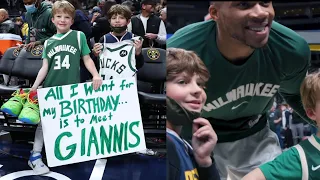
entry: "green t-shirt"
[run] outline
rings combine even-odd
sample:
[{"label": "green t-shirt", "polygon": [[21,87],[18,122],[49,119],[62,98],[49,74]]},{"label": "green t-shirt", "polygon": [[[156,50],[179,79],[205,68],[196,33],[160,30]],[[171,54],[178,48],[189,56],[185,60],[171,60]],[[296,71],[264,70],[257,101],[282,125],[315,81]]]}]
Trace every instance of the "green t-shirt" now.
[{"label": "green t-shirt", "polygon": [[81,57],[89,54],[90,50],[87,44],[86,38],[83,32],[71,30],[64,34],[57,34],[45,41],[43,54],[42,58],[47,59],[48,61],[48,72],[43,86],[46,87],[59,86],[63,85],[79,83],[80,81],[80,63]]},{"label": "green t-shirt", "polygon": [[[274,160],[262,165],[259,167],[267,180],[283,180],[287,179],[294,180],[302,180],[302,168],[301,159],[298,150],[295,146],[284,152],[275,159]],[[306,167],[308,176],[307,179],[314,180],[319,179],[320,175],[320,138],[316,136],[313,136],[307,140],[303,141],[299,144],[302,148],[304,152],[306,159],[307,164],[303,165]]]},{"label": "green t-shirt", "polygon": [[[247,137],[259,131],[265,127],[267,123],[267,117],[266,112],[272,107],[274,94],[279,91],[289,105],[307,118],[301,104],[300,91],[300,85],[306,75],[310,62],[310,50],[306,41],[296,33],[290,29],[273,21],[268,42],[265,47],[256,49],[243,65],[235,65],[229,62],[220,52],[217,47],[216,40],[216,23],[212,20],[196,23],[187,26],[177,31],[167,42],[167,48],[176,47],[194,51],[202,60],[210,72],[211,77],[206,85],[207,101],[204,107],[202,116],[210,121],[218,136],[218,142],[230,142]],[[184,126],[182,132],[184,139],[191,139],[192,126]]]}]

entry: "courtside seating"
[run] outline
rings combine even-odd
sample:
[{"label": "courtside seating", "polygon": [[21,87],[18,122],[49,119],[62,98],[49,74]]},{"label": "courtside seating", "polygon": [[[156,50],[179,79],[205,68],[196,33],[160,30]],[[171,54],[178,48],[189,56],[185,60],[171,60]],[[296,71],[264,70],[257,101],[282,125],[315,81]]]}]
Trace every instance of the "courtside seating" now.
[{"label": "courtside seating", "polygon": [[[0,73],[5,74],[23,79],[34,81],[42,65],[42,61],[41,57],[42,53],[42,46],[37,46],[29,52],[22,48],[18,55],[14,50],[15,48],[8,49],[0,61]],[[36,127],[36,125],[27,124],[19,122],[17,122],[17,118],[8,115],[3,112],[4,119],[0,119],[0,129],[9,132],[13,141],[18,140],[33,140]],[[16,86],[13,87],[4,85],[0,85],[0,90],[1,100],[0,107],[4,103],[10,98],[12,93],[16,90],[20,88],[29,88],[26,86],[22,87]]]},{"label": "courtside seating", "polygon": [[[151,138],[161,138],[165,137],[166,106],[166,96],[164,93],[164,85],[166,78],[166,52],[164,49],[152,48],[143,48],[142,53],[144,57],[144,63],[143,67],[139,69],[137,74],[138,84],[138,92],[140,104],[141,113],[143,122],[146,139]],[[147,141],[147,147],[148,145],[148,139]]]},{"label": "courtside seating", "polygon": [[[15,59],[16,59],[19,53],[20,52],[16,50],[16,47],[11,47],[13,48],[10,48],[5,52],[0,61],[0,73],[2,74],[9,75],[9,79],[11,78],[12,74],[11,74],[13,66],[14,66]],[[15,90],[19,88],[16,86],[8,86],[8,84],[4,85],[0,85],[0,95],[5,94],[10,94],[15,91]]]},{"label": "courtside seating", "polygon": [[42,66],[42,53],[43,47],[44,46],[40,45],[30,50],[32,51],[27,51],[24,49],[22,49],[19,55],[16,59],[14,65],[12,69],[12,75],[18,77],[32,81],[36,81],[35,80],[39,71]]}]

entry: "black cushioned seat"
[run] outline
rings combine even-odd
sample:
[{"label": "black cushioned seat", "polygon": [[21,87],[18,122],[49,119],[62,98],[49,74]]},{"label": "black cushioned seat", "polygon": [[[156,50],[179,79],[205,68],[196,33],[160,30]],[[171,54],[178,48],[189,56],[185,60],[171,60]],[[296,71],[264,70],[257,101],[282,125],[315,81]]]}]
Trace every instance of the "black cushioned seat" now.
[{"label": "black cushioned seat", "polygon": [[[0,73],[3,74],[11,76],[13,74],[11,74],[15,61],[19,54],[19,52],[17,48],[15,47],[14,47],[7,49],[7,50],[2,57],[0,61]],[[9,94],[20,88],[17,86],[12,86],[0,85],[0,94]]]},{"label": "black cushioned seat", "polygon": [[42,60],[42,56],[43,46],[41,45],[39,45],[35,47],[30,51],[26,51],[25,49],[22,49],[19,55],[16,59],[12,70],[12,75],[18,77],[30,80],[35,80],[39,71],[42,66],[43,61]]},{"label": "black cushioned seat", "polygon": [[[163,85],[166,79],[166,52],[164,49],[156,48],[142,48],[142,53],[144,57],[144,63],[143,67],[138,70],[137,77],[138,81],[159,85]],[[139,83],[138,83],[139,97],[140,101],[146,103],[165,104],[166,97],[164,96],[166,95],[161,92],[156,93],[148,92],[143,92],[139,90],[144,88],[139,88]]]}]

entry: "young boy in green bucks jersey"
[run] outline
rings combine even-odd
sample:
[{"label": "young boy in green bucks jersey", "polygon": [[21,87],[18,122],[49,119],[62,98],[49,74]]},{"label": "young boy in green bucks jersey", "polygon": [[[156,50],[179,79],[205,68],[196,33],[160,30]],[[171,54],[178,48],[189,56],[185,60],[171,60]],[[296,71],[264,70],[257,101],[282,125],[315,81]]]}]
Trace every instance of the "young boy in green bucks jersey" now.
[{"label": "young boy in green bucks jersey", "polygon": [[[320,178],[320,131],[315,135],[313,135],[306,140],[302,141],[302,142],[279,155],[276,159],[272,161],[262,165],[245,176],[242,180],[281,180],[285,179],[314,180]],[[308,117],[316,122],[319,129],[320,125],[320,73],[314,73],[316,74],[311,74],[306,77],[303,82],[300,89],[302,103]]]},{"label": "young boy in green bucks jersey", "polygon": [[[99,88],[102,83],[102,79],[99,75],[93,62],[89,55],[90,51],[88,47],[84,33],[77,31],[71,30],[70,27],[73,23],[75,12],[73,5],[66,1],[56,1],[53,6],[52,12],[53,16],[52,21],[56,26],[57,32],[54,36],[45,41],[43,55],[43,65],[39,72],[31,91],[35,91],[44,79],[43,87],[61,86],[71,84],[80,83],[80,63],[79,59],[82,57],[86,67],[93,77],[93,85],[94,89]],[[49,172],[48,167],[42,162],[41,153],[43,146],[43,136],[41,123],[39,123],[36,131],[33,149],[32,153],[28,162],[29,166],[34,170],[35,174],[44,174]]]}]

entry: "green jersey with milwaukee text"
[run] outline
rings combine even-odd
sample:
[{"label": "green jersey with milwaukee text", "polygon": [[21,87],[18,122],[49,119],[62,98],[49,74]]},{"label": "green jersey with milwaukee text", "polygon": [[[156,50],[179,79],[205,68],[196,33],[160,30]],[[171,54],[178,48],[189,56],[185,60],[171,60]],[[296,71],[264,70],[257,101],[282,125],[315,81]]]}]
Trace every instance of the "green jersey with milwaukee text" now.
[{"label": "green jersey with milwaukee text", "polygon": [[[249,136],[263,129],[267,124],[267,120],[266,113],[272,106],[275,93],[279,91],[285,99],[288,104],[307,119],[301,104],[301,100],[299,92],[300,85],[306,75],[310,60],[310,50],[306,41],[296,33],[290,29],[283,26],[276,22],[272,23],[269,39],[267,45],[262,48],[255,49],[246,62],[240,65],[234,65],[223,56],[218,50],[216,40],[217,33],[216,28],[216,23],[212,20],[189,25],[177,31],[167,42],[167,48],[174,47],[194,51],[202,59],[209,71],[211,76],[206,86],[207,100],[204,107],[202,116],[208,119],[211,123],[218,136],[218,142],[229,142],[241,139]],[[191,126],[185,126],[182,132],[187,139],[191,139]],[[229,53],[233,53],[232,48]]]},{"label": "green jersey with milwaukee text", "polygon": [[299,180],[315,180],[320,178],[320,138],[314,135],[311,136],[311,137],[303,141],[297,145],[284,152],[280,155],[274,160],[262,165],[259,167],[262,172],[267,180],[282,180],[286,179]]},{"label": "green jersey with milwaukee text", "polygon": [[44,45],[43,58],[48,60],[48,72],[45,80],[43,86],[46,87],[59,86],[63,85],[79,83],[80,81],[80,61],[82,57],[90,53],[86,40],[86,38],[83,32],[71,30],[64,34],[57,34],[45,41]]}]

